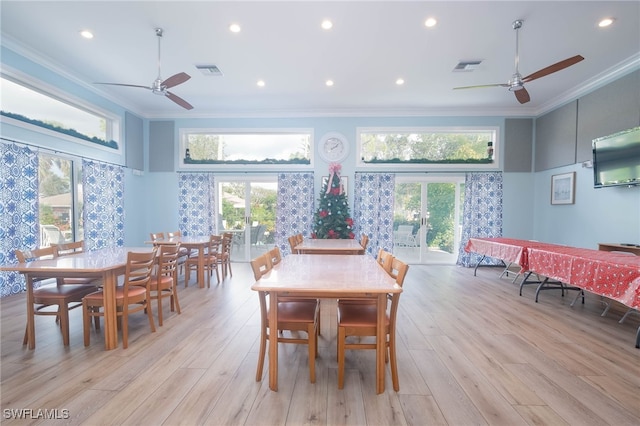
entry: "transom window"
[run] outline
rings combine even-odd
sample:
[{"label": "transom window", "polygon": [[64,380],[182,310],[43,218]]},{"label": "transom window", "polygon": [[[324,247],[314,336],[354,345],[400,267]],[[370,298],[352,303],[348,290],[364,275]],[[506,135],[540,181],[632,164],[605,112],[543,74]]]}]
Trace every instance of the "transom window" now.
[{"label": "transom window", "polygon": [[358,129],[359,151],[359,164],[371,165],[380,164],[409,165],[413,164],[424,165],[492,165],[496,162],[497,144],[497,128],[423,128],[417,129],[395,128],[385,129]]},{"label": "transom window", "polygon": [[313,135],[311,130],[272,131],[230,132],[225,131],[182,129],[181,134],[181,156],[183,165],[194,164],[198,165],[215,164],[242,165],[263,165],[276,164],[311,165],[311,140]]},{"label": "transom window", "polygon": [[119,120],[113,117],[67,100],[62,100],[62,95],[56,96],[41,89],[6,77],[3,74],[0,78],[0,90],[2,97],[1,116],[19,125],[34,126],[38,128],[57,132],[83,142],[87,142],[118,150]]}]

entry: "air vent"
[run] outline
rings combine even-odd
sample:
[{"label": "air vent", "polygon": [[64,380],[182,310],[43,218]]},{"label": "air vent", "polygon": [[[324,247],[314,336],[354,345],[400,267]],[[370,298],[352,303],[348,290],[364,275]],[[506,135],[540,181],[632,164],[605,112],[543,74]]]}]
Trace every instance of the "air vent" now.
[{"label": "air vent", "polygon": [[474,60],[472,61],[461,61],[457,64],[453,70],[453,72],[470,72],[478,68],[482,61],[480,60]]},{"label": "air vent", "polygon": [[196,67],[203,75],[208,76],[221,76],[223,75],[220,69],[215,65],[210,65],[204,64],[206,65],[196,65]]}]

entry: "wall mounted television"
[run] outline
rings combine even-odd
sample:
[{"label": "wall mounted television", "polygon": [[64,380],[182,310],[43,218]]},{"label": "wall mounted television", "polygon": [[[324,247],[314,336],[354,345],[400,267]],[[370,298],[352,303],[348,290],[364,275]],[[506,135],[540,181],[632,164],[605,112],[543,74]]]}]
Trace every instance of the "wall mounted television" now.
[{"label": "wall mounted television", "polygon": [[630,129],[592,140],[594,183],[594,187],[599,188],[613,186],[629,186],[640,185],[640,127],[636,127]]}]

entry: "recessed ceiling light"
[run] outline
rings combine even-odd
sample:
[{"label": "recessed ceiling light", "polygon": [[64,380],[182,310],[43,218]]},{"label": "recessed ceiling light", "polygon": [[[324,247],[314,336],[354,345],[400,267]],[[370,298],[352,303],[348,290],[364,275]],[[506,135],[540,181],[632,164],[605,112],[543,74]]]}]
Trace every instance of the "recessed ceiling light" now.
[{"label": "recessed ceiling light", "polygon": [[229,26],[229,30],[234,33],[239,33],[241,30],[240,24],[234,23]]},{"label": "recessed ceiling light", "polygon": [[266,86],[265,85],[265,81],[263,80],[258,80],[257,82],[257,86],[262,87]]},{"label": "recessed ceiling light", "polygon": [[396,81],[396,85],[403,85],[405,83],[404,79],[400,78],[399,77]]},{"label": "recessed ceiling light", "polygon": [[615,18],[603,18],[598,24],[599,27],[607,27],[611,25],[615,20]]},{"label": "recessed ceiling light", "polygon": [[333,25],[332,21],[326,19],[322,21],[321,26],[323,29],[327,30],[331,29]]},{"label": "recessed ceiling light", "polygon": [[81,36],[87,39],[92,39],[94,36],[92,32],[88,30],[81,30],[80,33]]},{"label": "recessed ceiling light", "polygon": [[329,87],[334,85],[334,84],[333,80],[329,80],[331,79],[327,80],[325,83],[327,87],[328,85]]},{"label": "recessed ceiling light", "polygon": [[426,18],[425,25],[427,27],[433,27],[437,24],[437,20],[435,18],[431,17],[427,19]]}]

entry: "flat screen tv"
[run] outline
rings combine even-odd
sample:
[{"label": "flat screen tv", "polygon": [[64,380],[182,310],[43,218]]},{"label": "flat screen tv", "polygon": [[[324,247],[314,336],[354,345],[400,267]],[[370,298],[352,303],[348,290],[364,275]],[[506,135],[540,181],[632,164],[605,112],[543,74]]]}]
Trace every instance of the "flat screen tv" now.
[{"label": "flat screen tv", "polygon": [[598,138],[593,140],[593,159],[594,187],[598,188],[612,186],[625,186],[640,185],[640,127],[636,127],[607,136]]}]

